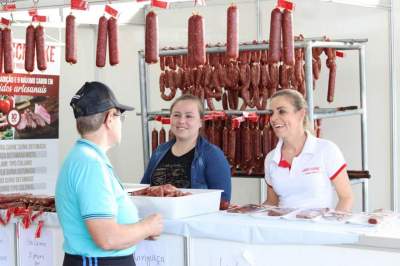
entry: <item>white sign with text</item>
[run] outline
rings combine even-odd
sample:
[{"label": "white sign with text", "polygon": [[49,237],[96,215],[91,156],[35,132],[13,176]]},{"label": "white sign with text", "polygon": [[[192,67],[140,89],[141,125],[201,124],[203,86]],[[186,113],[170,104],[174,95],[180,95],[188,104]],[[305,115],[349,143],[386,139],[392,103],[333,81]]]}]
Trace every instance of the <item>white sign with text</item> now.
[{"label": "white sign with text", "polygon": [[53,266],[53,235],[51,230],[46,230],[46,226],[42,228],[40,238],[35,238],[35,234],[37,227],[36,223],[27,229],[24,229],[20,224],[19,229],[19,251],[20,265],[39,266]]},{"label": "white sign with text", "polygon": [[14,245],[15,241],[14,239],[15,233],[15,229],[14,224],[9,224],[5,226],[1,225],[0,226],[0,266],[11,266],[15,265],[15,252]]}]

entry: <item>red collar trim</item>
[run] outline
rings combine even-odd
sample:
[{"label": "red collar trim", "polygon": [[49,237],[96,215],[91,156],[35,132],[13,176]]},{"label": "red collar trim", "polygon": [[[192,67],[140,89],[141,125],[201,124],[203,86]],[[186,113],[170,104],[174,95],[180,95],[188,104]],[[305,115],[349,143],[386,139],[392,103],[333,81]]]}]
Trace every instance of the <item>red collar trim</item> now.
[{"label": "red collar trim", "polygon": [[289,168],[290,171],[291,165],[288,161],[284,160],[281,159],[279,162],[278,166],[282,168]]}]

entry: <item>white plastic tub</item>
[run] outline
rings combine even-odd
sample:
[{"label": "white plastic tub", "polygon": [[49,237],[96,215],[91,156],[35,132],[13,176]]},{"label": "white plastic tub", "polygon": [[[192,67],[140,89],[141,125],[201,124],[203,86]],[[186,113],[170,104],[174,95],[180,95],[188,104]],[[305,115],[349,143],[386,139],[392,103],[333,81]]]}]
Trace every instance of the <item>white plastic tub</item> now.
[{"label": "white plastic tub", "polygon": [[219,210],[220,200],[222,190],[194,189],[179,189],[185,192],[190,192],[193,194],[180,197],[160,197],[138,196],[131,196],[132,201],[138,208],[140,217],[145,217],[154,213],[160,213],[165,219],[175,219],[193,216],[208,213],[216,212]]},{"label": "white plastic tub", "polygon": [[125,191],[130,192],[142,189],[150,186],[148,185],[150,184],[146,184],[130,183],[123,183],[123,185],[125,189]]}]

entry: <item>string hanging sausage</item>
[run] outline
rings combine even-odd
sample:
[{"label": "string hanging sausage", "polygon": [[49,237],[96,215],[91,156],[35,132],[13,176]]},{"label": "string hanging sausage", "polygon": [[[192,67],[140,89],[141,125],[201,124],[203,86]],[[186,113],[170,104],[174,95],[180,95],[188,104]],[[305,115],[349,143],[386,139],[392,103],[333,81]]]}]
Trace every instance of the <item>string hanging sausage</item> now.
[{"label": "string hanging sausage", "polygon": [[158,31],[158,19],[157,15],[154,11],[150,11],[146,16],[145,37],[145,62],[149,64],[156,63],[158,62],[159,52]]},{"label": "string hanging sausage", "polygon": [[71,14],[66,17],[66,23],[65,44],[65,59],[67,63],[73,64],[77,63],[77,40],[76,33],[75,18],[76,17]]},{"label": "string hanging sausage", "polygon": [[25,49],[25,70],[28,72],[32,72],[34,71],[35,61],[35,29],[33,25],[31,23],[26,29]]}]

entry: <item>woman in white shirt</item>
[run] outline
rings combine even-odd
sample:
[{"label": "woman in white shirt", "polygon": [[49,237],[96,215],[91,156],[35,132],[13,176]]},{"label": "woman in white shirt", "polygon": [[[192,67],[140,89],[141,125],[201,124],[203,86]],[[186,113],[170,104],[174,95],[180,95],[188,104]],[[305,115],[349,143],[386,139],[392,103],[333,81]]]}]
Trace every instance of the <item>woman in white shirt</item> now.
[{"label": "woman in white shirt", "polygon": [[333,142],[315,137],[307,130],[309,121],[307,115],[307,104],[301,94],[295,90],[285,89],[277,92],[270,98],[270,108],[272,112],[270,119],[270,123],[279,141],[275,149],[268,154],[265,160],[265,177],[267,184],[267,199],[265,204],[294,208],[317,208],[334,207],[332,201],[332,185],[335,189],[338,197],[337,211],[351,211],[353,200],[352,192],[346,169],[347,165],[340,150]]}]

